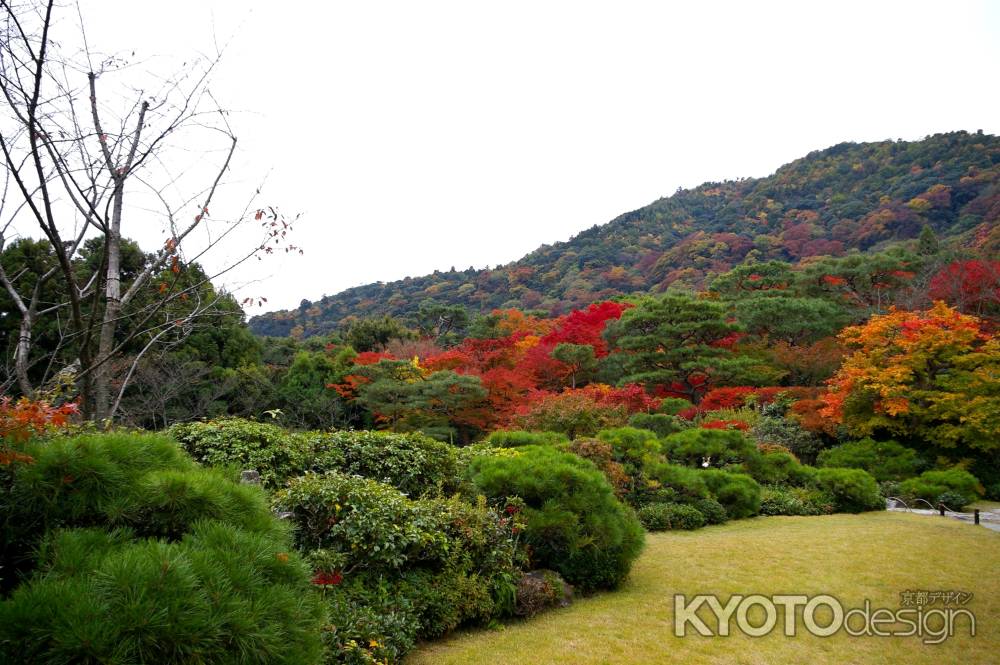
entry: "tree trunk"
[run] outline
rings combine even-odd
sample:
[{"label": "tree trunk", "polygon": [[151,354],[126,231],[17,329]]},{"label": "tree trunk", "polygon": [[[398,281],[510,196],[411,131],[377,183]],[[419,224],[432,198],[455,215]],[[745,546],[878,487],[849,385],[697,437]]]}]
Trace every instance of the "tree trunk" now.
[{"label": "tree trunk", "polygon": [[114,194],[112,217],[106,238],[105,248],[107,268],[106,272],[105,305],[103,318],[101,323],[96,361],[100,363],[94,374],[94,419],[100,421],[111,417],[111,364],[109,358],[115,346],[115,334],[119,317],[121,313],[121,240],[120,232],[123,197],[123,183],[119,183]]}]

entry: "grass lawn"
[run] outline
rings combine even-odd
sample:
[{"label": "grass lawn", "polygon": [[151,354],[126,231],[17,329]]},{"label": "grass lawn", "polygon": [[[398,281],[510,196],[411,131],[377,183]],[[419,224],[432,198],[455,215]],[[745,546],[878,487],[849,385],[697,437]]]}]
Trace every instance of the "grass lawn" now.
[{"label": "grass lawn", "polygon": [[[945,518],[898,513],[870,513],[861,515],[756,518],[690,532],[650,534],[645,550],[622,589],[577,601],[574,605],[496,630],[469,630],[421,647],[406,660],[407,665],[498,665],[682,663],[756,664],[761,663],[855,664],[866,663],[925,663],[1000,664],[1000,533]],[[962,590],[976,594],[966,606],[977,616],[976,637],[970,637],[964,619],[959,633],[938,645],[924,645],[919,637],[852,637],[841,632],[826,638],[804,634],[800,620],[796,637],[784,637],[780,613],[777,628],[766,637],[750,638],[735,630],[729,637],[673,636],[673,595],[718,593],[724,605],[730,594],[829,594],[838,597],[846,609],[862,606],[869,598],[873,608],[900,608],[900,592],[907,590]]]}]

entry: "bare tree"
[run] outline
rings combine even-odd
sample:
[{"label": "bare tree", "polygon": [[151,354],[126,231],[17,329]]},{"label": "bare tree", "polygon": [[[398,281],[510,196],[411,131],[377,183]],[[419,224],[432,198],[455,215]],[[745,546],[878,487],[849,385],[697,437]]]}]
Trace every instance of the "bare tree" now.
[{"label": "bare tree", "polygon": [[[0,122],[0,144],[5,166],[3,197],[0,201],[0,249],[27,224],[49,241],[54,255],[52,265],[29,281],[0,267],[0,282],[18,309],[19,329],[13,363],[18,390],[29,395],[37,388],[30,378],[34,330],[41,317],[58,316],[65,322],[60,343],[75,353],[74,370],[85,416],[100,420],[114,417],[126,385],[146,352],[159,343],[174,343],[215,310],[216,300],[195,302],[203,283],[190,284],[179,278],[185,263],[199,260],[246,221],[260,223],[262,237],[207,281],[260,254],[298,249],[284,243],[290,225],[275,208],[256,206],[256,195],[231,219],[210,217],[210,208],[234,157],[237,141],[224,111],[213,98],[208,85],[222,50],[157,80],[151,90],[120,83],[106,99],[100,82],[107,76],[119,80],[139,71],[131,61],[116,56],[98,57],[88,46],[82,18],[54,2],[0,2],[0,88],[5,106]],[[136,274],[124,280],[122,260],[124,234],[148,230],[151,225],[160,225],[167,237]],[[89,238],[100,239],[100,266],[83,271],[78,257]],[[196,164],[179,169],[176,154],[193,145],[198,145]],[[128,346],[142,347],[132,365],[114,362]],[[47,283],[57,281],[62,298],[50,303],[43,296]],[[65,36],[82,46],[66,47]],[[114,380],[115,367],[125,374]],[[178,302],[194,303],[178,309]]]}]

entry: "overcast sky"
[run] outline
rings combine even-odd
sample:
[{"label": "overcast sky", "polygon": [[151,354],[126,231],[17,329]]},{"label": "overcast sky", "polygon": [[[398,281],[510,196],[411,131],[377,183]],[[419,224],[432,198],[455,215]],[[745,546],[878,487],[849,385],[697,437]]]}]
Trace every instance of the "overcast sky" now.
[{"label": "overcast sky", "polygon": [[[317,2],[80,0],[91,47],[107,52],[136,50],[136,57],[187,56],[228,40],[230,44],[212,85],[216,98],[232,109],[241,149],[221,205],[236,207],[266,174],[265,200],[304,215],[293,240],[306,254],[257,263],[225,280],[242,295],[266,295],[271,309],[288,307],[360,284],[447,269],[502,264],[685,187],[711,180],[767,175],[788,161],[844,140],[916,139],[935,132],[963,129],[1000,133],[1000,3],[982,2],[609,2]],[[158,235],[132,234],[156,247]]]}]

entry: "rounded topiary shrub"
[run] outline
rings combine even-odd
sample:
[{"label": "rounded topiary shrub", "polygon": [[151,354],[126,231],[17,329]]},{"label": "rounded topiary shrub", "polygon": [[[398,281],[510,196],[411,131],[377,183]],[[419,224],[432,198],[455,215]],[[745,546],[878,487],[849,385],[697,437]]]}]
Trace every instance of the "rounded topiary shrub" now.
[{"label": "rounded topiary shrub", "polygon": [[738,430],[692,428],[670,435],[663,440],[663,447],[667,455],[672,462],[694,467],[702,467],[706,464],[712,467],[717,467],[742,463],[758,454],[754,443]]},{"label": "rounded topiary shrub", "polygon": [[877,481],[902,480],[916,475],[923,463],[915,450],[903,446],[895,441],[875,441],[869,438],[859,440],[849,442],[820,452],[817,461],[819,466],[863,469],[873,475]]},{"label": "rounded topiary shrub", "polygon": [[945,493],[952,493],[962,496],[964,500],[964,505],[976,501],[981,493],[981,487],[977,478],[970,473],[961,469],[949,469],[923,472],[920,476],[903,481],[899,486],[899,491],[904,498],[919,498],[936,505],[939,496]]},{"label": "rounded topiary shrub", "polygon": [[692,499],[709,498],[709,490],[702,472],[692,468],[668,463],[660,463],[652,466],[649,470],[649,474],[660,486],[673,490],[679,498]]},{"label": "rounded topiary shrub", "polygon": [[237,418],[225,418],[207,422],[193,422],[174,425],[168,431],[196,461],[209,466],[224,466],[255,470],[260,474],[261,482],[268,487],[278,487],[289,478],[303,473],[311,468],[318,450],[317,435],[290,432],[276,425]]},{"label": "rounded topiary shrub", "polygon": [[706,524],[712,525],[725,523],[729,517],[724,507],[717,501],[711,498],[698,498],[689,503],[694,507],[704,516]]},{"label": "rounded topiary shrub", "polygon": [[355,474],[389,484],[412,498],[447,495],[458,490],[460,482],[456,447],[417,433],[401,433],[366,431],[340,431],[323,435],[323,448],[327,452],[320,456],[316,464],[324,470],[335,470],[348,474]]},{"label": "rounded topiary shrub", "polygon": [[711,494],[725,509],[730,518],[737,519],[753,516],[759,512],[761,499],[761,487],[751,476],[744,474],[711,469],[698,472],[705,482]]},{"label": "rounded topiary shrub", "polygon": [[636,512],[645,529],[652,531],[659,531],[673,529],[693,530],[704,526],[706,522],[704,515],[695,507],[681,504],[661,503],[645,505]]},{"label": "rounded topiary shrub", "polygon": [[833,499],[837,512],[849,512],[853,513],[876,510],[881,510],[885,508],[885,501],[873,476],[865,471],[858,469],[836,468],[822,468],[817,470],[815,480],[817,487],[829,494]]},{"label": "rounded topiary shrub", "polygon": [[617,586],[626,576],[643,546],[643,529],[632,511],[616,499],[612,488],[604,476],[593,464],[574,455],[548,447],[524,447],[504,456],[484,456],[474,459],[469,468],[470,478],[478,491],[493,501],[504,501],[508,497],[519,497],[524,503],[524,540],[530,549],[532,567],[555,569],[570,583],[584,591]]}]

